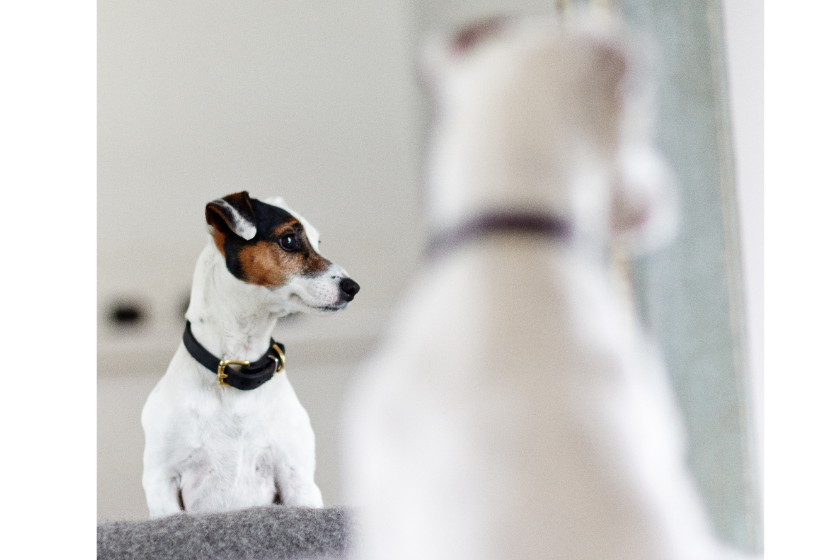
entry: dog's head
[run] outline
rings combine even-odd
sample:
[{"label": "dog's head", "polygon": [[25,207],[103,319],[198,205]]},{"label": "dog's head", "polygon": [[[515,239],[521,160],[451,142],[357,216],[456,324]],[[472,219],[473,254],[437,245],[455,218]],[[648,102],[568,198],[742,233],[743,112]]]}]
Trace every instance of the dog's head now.
[{"label": "dog's head", "polygon": [[250,197],[248,192],[239,192],[207,203],[205,211],[206,221],[216,247],[224,258],[227,270],[240,281],[268,288],[288,312],[325,313],[343,309],[354,297],[359,290],[359,285],[347,276],[344,270],[323,257],[318,253],[319,233],[303,217],[287,207],[280,197],[268,199],[264,202]]},{"label": "dog's head", "polygon": [[574,227],[591,236],[622,241],[635,250],[651,249],[670,239],[676,231],[677,211],[675,191],[668,167],[653,140],[652,79],[646,50],[616,22],[581,18],[495,18],[466,27],[451,37],[436,37],[428,42],[421,70],[437,102],[437,134],[433,137],[431,175],[432,212],[443,216],[443,222],[484,210],[536,210],[560,213],[572,221]]}]

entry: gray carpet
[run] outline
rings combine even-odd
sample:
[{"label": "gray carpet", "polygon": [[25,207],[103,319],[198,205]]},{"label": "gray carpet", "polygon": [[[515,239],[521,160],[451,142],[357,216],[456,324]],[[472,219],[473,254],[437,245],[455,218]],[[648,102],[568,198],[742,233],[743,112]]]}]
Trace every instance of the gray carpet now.
[{"label": "gray carpet", "polygon": [[102,560],[268,560],[291,559],[337,559],[346,557],[350,543],[349,515],[347,511],[333,508],[319,509],[268,506],[232,512],[212,514],[183,514],[142,521],[122,521],[99,523],[97,530],[97,559]]}]

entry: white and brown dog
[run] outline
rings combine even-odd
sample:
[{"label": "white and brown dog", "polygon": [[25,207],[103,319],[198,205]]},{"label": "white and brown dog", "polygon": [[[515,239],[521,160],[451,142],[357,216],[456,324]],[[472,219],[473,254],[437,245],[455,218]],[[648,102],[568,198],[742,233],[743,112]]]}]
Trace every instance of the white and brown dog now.
[{"label": "white and brown dog", "polygon": [[148,397],[141,416],[146,438],[143,483],[151,517],[182,512],[213,512],[277,503],[293,506],[322,507],[322,495],[314,481],[315,461],[314,434],[307,414],[286,377],[284,348],[270,337],[279,317],[297,312],[326,314],[344,309],[360,289],[344,270],[318,254],[319,233],[302,217],[287,207],[279,197],[261,202],[242,191],[208,203],[205,211],[211,239],[199,258],[195,271],[184,338],[165,374]]},{"label": "white and brown dog", "polygon": [[610,26],[542,19],[518,21],[495,20],[471,27],[430,49],[430,69],[439,112],[430,147],[429,196],[431,225],[440,240],[382,344],[357,383],[346,412],[347,499],[358,506],[360,515],[359,558],[366,560],[505,560],[560,558],[583,560],[679,560],[720,558],[722,554],[684,461],[685,441],[680,418],[663,365],[612,274],[606,249],[620,239],[641,250],[666,241],[675,231],[677,210],[667,168],[652,141],[638,64],[622,34]]}]

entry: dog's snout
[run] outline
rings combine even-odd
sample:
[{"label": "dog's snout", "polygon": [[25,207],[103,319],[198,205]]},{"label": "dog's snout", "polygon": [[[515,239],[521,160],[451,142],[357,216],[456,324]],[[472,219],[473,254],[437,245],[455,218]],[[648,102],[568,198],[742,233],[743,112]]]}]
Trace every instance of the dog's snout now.
[{"label": "dog's snout", "polygon": [[359,284],[347,277],[345,277],[339,282],[339,286],[341,290],[343,296],[346,301],[352,301],[355,295],[359,292],[360,288]]}]

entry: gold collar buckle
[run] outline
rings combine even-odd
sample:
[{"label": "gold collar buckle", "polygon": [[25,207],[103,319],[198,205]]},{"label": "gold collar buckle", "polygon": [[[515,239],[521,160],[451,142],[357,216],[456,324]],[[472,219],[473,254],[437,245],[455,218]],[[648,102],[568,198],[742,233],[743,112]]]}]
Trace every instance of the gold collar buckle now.
[{"label": "gold collar buckle", "polygon": [[250,366],[250,361],[244,361],[228,359],[224,359],[219,361],[219,365],[217,371],[217,376],[218,382],[220,386],[230,386],[223,380],[229,376],[224,372],[225,368],[229,365],[237,365]]}]

